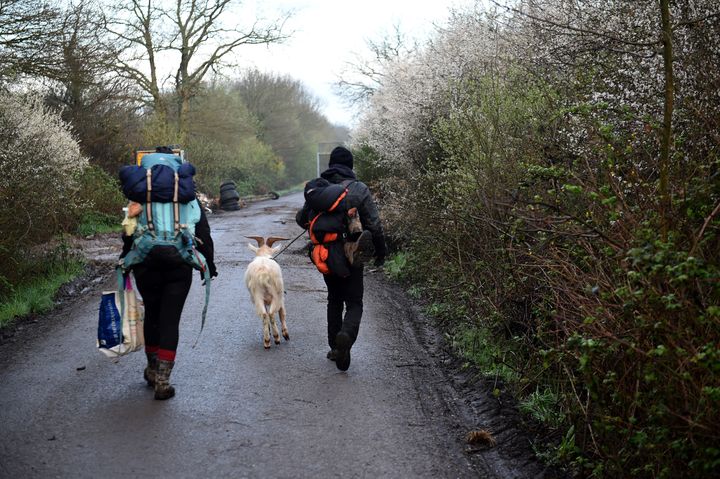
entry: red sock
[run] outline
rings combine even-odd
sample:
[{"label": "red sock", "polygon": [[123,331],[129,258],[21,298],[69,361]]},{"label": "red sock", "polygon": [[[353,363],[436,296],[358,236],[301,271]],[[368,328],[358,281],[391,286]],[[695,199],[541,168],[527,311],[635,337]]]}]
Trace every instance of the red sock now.
[{"label": "red sock", "polygon": [[175,361],[176,351],[158,348],[157,353],[158,351],[158,358],[159,360],[170,361]]}]

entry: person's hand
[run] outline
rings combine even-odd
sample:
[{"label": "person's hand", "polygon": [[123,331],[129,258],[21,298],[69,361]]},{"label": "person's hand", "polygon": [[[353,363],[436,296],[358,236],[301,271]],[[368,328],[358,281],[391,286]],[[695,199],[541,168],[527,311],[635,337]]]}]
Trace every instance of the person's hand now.
[{"label": "person's hand", "polygon": [[375,256],[374,266],[377,267],[381,267],[384,265],[385,261],[385,257],[383,256],[377,256],[376,258]]}]

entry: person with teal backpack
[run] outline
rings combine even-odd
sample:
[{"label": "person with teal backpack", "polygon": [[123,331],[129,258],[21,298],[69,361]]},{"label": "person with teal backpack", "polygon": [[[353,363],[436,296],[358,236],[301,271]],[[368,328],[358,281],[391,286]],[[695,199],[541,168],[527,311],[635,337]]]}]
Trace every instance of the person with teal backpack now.
[{"label": "person with teal backpack", "polygon": [[118,266],[119,284],[125,274],[133,271],[145,308],[144,335],[148,363],[143,375],[148,385],[154,388],[154,399],[164,400],[174,396],[175,390],[168,381],[174,365],[179,337],[179,321],[191,285],[193,268],[198,270],[206,288],[205,306],[203,310],[201,330],[204,325],[212,278],[218,275],[214,262],[214,247],[207,218],[196,197],[193,176],[196,169],[189,163],[185,162],[168,147],[158,147],[155,153],[143,155],[140,166],[126,166],[119,172],[124,195],[132,202],[139,203],[136,227],[132,235],[123,234],[123,249]]}]

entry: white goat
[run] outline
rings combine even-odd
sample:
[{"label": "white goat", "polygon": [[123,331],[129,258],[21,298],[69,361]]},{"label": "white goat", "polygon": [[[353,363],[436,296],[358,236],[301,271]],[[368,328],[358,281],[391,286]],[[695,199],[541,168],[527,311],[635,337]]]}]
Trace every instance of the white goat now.
[{"label": "white goat", "polygon": [[287,329],[284,302],[284,286],[281,269],[277,262],[271,258],[281,247],[272,248],[273,244],[278,241],[288,240],[286,238],[272,237],[264,238],[257,236],[245,236],[258,242],[258,247],[248,243],[248,247],[257,255],[249,265],[245,273],[245,282],[258,315],[263,320],[263,341],[265,349],[270,349],[270,330],[272,326],[272,334],[276,344],[280,343],[278,331],[274,316],[277,312],[281,321],[282,334],[285,340],[289,340],[289,334]]}]

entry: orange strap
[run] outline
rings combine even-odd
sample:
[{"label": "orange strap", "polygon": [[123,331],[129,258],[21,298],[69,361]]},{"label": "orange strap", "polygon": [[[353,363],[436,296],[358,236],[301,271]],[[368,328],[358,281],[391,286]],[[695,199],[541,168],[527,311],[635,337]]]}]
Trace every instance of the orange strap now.
[{"label": "orange strap", "polygon": [[332,212],[346,196],[348,192],[348,190],[346,187],[345,189],[341,195],[338,198],[328,211],[328,212]]},{"label": "orange strap", "polygon": [[319,213],[314,217],[309,226],[308,230],[310,234],[310,238],[314,245],[315,244],[320,244],[320,243],[315,236],[313,229],[313,227],[316,221],[320,216],[323,213]]}]

